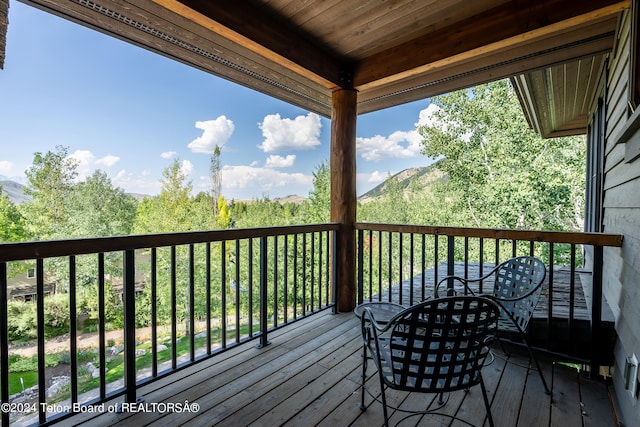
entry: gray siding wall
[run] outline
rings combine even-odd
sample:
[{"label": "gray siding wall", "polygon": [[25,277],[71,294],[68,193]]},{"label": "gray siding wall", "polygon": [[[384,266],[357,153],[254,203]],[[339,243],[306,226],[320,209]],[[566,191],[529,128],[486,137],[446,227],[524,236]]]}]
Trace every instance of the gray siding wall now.
[{"label": "gray siding wall", "polygon": [[[626,357],[635,354],[640,360],[640,159],[629,163],[625,159],[625,142],[619,139],[629,122],[628,105],[629,95],[630,57],[630,17],[627,13],[622,20],[617,43],[610,59],[607,84],[607,96],[604,195],[604,232],[624,235],[623,248],[605,248],[604,275],[604,295],[615,316],[616,328],[619,338],[615,352],[614,384],[617,408],[621,419],[627,426],[638,425],[640,418],[640,402],[625,390],[623,375]],[[640,131],[630,138],[640,138]]]}]

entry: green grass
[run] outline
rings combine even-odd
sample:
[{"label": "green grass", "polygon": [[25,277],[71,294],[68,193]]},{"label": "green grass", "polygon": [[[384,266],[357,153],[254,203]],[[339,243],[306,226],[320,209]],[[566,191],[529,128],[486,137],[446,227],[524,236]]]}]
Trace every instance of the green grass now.
[{"label": "green grass", "polygon": [[21,384],[20,378],[22,378],[24,382],[24,388],[27,389],[34,386],[38,384],[38,377],[37,372],[33,371],[28,371],[24,372],[15,372],[9,373],[9,394],[11,395],[21,393],[23,389]]},{"label": "green grass", "polygon": [[[25,370],[21,372],[10,372],[9,377],[9,394],[20,393],[23,388],[19,378],[23,378],[25,389],[37,385],[38,380],[37,371],[37,357],[27,358],[22,358],[18,356],[13,356],[12,363],[23,365],[34,370]],[[105,380],[106,384],[124,379],[124,357],[122,353],[107,362]],[[136,359],[136,371],[152,367],[152,361],[151,342],[138,345],[136,349],[148,350],[146,354]],[[84,393],[99,387],[100,379],[83,377],[78,379],[78,393]],[[184,335],[176,345],[176,352],[178,356],[190,353],[190,340]],[[47,355],[47,366],[56,366],[62,360],[68,359],[68,352],[66,353],[58,353],[51,355]],[[157,353],[157,364],[172,360],[171,342],[164,344],[168,346],[167,350]],[[93,352],[86,350],[81,350],[78,355],[78,362],[91,362],[98,367],[98,360],[97,353],[91,361],[89,356]],[[221,338],[219,329],[211,330],[212,346],[220,344]],[[195,349],[206,347],[206,337],[194,339]],[[249,330],[248,325],[241,325],[240,332],[241,337],[248,337]],[[235,330],[227,330],[227,341],[235,341]],[[254,334],[259,330],[259,325],[253,325]]]}]

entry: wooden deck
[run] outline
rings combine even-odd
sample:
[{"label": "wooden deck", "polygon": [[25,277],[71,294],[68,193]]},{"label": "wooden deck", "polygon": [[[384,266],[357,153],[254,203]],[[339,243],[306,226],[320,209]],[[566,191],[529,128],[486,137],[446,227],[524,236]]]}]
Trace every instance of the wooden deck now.
[{"label": "wooden deck", "polygon": [[[543,291],[533,318],[545,319],[548,317],[549,302],[549,282],[551,277],[553,282],[553,318],[568,319],[570,297],[571,275],[569,268],[559,267],[553,269],[553,274],[548,271],[543,284]],[[403,305],[410,305],[410,299],[413,291],[414,298],[421,299],[422,289],[424,279],[425,296],[433,295],[434,284],[447,276],[447,263],[441,263],[437,270],[433,268],[426,271],[402,282],[402,295]],[[590,313],[584,291],[585,287],[590,288],[590,279],[591,273],[587,271],[577,270],[574,276],[575,301],[574,316],[576,320],[590,321]],[[470,278],[480,277],[479,263],[469,263],[466,276]],[[464,263],[456,262],[454,266],[454,274],[465,278]],[[492,279],[488,278],[484,283],[484,292],[491,292]],[[484,275],[488,273],[495,265],[487,263],[483,268]],[[392,289],[395,301],[399,292],[399,287],[395,285]],[[478,281],[471,284],[473,290],[478,292]],[[380,294],[384,301],[388,297],[388,293],[384,292]],[[604,315],[609,316],[608,310]],[[606,321],[611,320],[605,316]]]},{"label": "wooden deck", "polygon": [[[382,425],[382,407],[374,402],[365,413],[359,409],[359,388],[362,352],[359,322],[352,313],[334,314],[323,312],[279,329],[270,335],[271,344],[261,350],[255,347],[256,342],[247,343],[150,384],[141,389],[139,395],[144,401],[143,405],[121,413],[80,414],[64,421],[64,425],[101,426],[143,426],[147,425],[190,426],[371,426]],[[508,362],[498,354],[493,363],[483,369],[496,426],[615,426],[605,383],[583,378],[576,370],[541,359],[547,380],[553,390],[552,396],[545,395],[537,372]],[[484,425],[485,411],[479,386],[467,393],[459,392],[451,394],[443,410],[471,421],[476,425]],[[427,403],[427,396],[390,391],[388,395],[391,404],[407,406]],[[430,416],[422,419],[412,418],[401,425],[450,425],[450,420],[441,416]],[[194,412],[171,412],[160,404],[184,404],[185,400],[200,407]],[[378,389],[375,373],[370,362],[368,383],[373,391]],[[395,413],[391,421],[393,425],[399,419]]]}]

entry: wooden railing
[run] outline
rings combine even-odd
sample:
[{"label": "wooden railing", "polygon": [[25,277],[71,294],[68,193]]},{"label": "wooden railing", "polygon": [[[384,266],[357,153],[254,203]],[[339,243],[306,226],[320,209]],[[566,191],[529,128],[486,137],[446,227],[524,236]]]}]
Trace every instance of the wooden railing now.
[{"label": "wooden railing", "polygon": [[[434,283],[446,276],[454,274],[469,278],[479,277],[501,262],[518,255],[531,255],[542,259],[547,267],[547,283],[545,287],[546,319],[541,319],[545,329],[534,341],[539,349],[554,353],[557,357],[590,365],[591,371],[597,373],[608,338],[602,332],[602,276],[603,248],[609,246],[618,247],[622,245],[622,236],[593,233],[579,233],[484,229],[360,223],[356,225],[357,263],[357,302],[382,300],[411,305],[432,296]],[[582,289],[577,285],[578,272],[591,276],[591,307],[578,314],[576,296],[582,294]],[[589,334],[586,352],[574,344],[583,338],[578,328],[586,325]],[[585,271],[583,259],[586,248],[592,252],[592,269]],[[566,279],[565,289],[560,289],[560,272]],[[491,292],[492,283],[487,283],[484,291]]]},{"label": "wooden railing", "polygon": [[[48,378],[46,362],[52,341],[48,339],[46,310],[51,306],[44,287],[53,279],[58,292],[68,296],[68,357],[70,384],[60,408],[95,405],[123,395],[125,402],[136,402],[138,387],[248,341],[255,340],[259,347],[267,345],[269,331],[321,310],[334,308],[335,260],[338,224],[298,226],[5,244],[0,244],[0,398],[9,410],[2,412],[2,426],[9,425],[24,407],[12,405],[9,381],[12,363],[8,326],[9,282],[16,272],[32,266],[36,269],[36,324],[33,330],[38,389],[37,404],[29,422],[45,424],[73,415],[73,411],[49,411],[55,401],[45,395]],[[429,295],[425,272],[432,271],[435,277],[459,271],[466,275],[475,264],[479,272],[509,257],[520,254],[532,254],[544,260],[549,272],[547,336],[545,349],[551,351],[560,338],[553,336],[551,326],[557,322],[553,293],[556,289],[555,266],[567,265],[573,279],[580,267],[583,247],[593,247],[593,305],[590,325],[591,351],[583,361],[595,367],[599,364],[596,338],[600,335],[603,246],[621,246],[622,236],[584,233],[563,233],[379,224],[356,224],[358,302],[379,298],[414,303]],[[78,343],[85,342],[80,319],[95,318],[98,377],[91,392],[78,374],[83,350]],[[114,382],[106,368],[109,353],[121,343],[124,370]],[[568,316],[569,342],[576,333],[573,302],[577,285],[572,278]],[[121,308],[116,317],[117,329],[107,317],[112,294],[121,296]],[[88,292],[95,292],[95,306],[80,307],[80,299]],[[146,341],[147,355],[136,359],[141,341]],[[404,281],[412,285],[406,290],[401,285]]]},{"label": "wooden railing", "polygon": [[[72,415],[75,405],[94,405],[124,395],[126,402],[136,402],[138,387],[254,338],[260,348],[268,344],[268,332],[318,311],[334,307],[332,283],[334,244],[338,226],[334,224],[183,233],[6,244],[0,244],[0,389],[3,427],[26,414],[34,424],[44,424]],[[36,324],[30,333],[35,338],[34,351],[37,361],[37,405],[19,404],[10,396],[17,392],[9,388],[11,365],[8,323],[9,282],[15,273],[35,266]],[[55,281],[58,292],[62,292],[68,305],[68,346],[65,352],[68,358],[70,382],[68,392],[59,401],[46,397],[48,378],[46,362],[53,340],[48,339],[46,310],[50,308],[52,298],[44,296],[45,283]],[[93,390],[79,376],[81,341],[80,318],[95,318],[97,380]],[[122,374],[114,380],[106,367],[120,343],[124,358]],[[96,306],[80,308],[80,298],[92,292]],[[121,297],[115,308],[109,308],[114,295]],[[141,346],[147,349],[146,359],[140,356]],[[139,341],[148,341],[145,347]]]}]

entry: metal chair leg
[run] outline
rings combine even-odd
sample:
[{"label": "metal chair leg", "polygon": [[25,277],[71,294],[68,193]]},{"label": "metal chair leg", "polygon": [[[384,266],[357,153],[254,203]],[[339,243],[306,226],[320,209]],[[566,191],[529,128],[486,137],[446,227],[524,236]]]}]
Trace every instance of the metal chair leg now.
[{"label": "metal chair leg", "polygon": [[551,391],[548,386],[538,361],[534,354],[532,349],[528,342],[524,333],[521,333],[523,340],[527,347],[529,353],[530,359],[532,359],[535,364],[540,377],[544,387],[546,395],[551,395]]},{"label": "metal chair leg", "polygon": [[487,414],[488,422],[489,420],[489,425],[490,427],[494,427],[494,424],[491,412],[490,405],[488,398],[487,392],[482,375],[480,373],[480,383]]},{"label": "metal chair leg", "polygon": [[363,345],[363,356],[362,367],[363,365],[362,371],[361,394],[361,402],[360,409],[364,412],[367,408],[364,401],[365,399],[365,383],[366,379],[367,357],[367,350],[366,345]]}]

